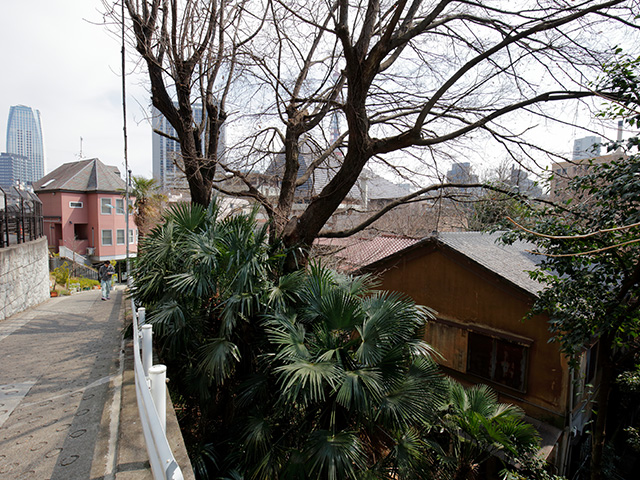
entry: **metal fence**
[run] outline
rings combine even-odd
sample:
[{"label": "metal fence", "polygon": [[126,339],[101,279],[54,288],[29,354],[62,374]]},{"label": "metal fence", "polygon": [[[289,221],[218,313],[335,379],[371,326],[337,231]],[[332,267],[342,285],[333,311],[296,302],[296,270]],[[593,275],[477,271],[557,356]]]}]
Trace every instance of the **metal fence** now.
[{"label": "metal fence", "polygon": [[98,280],[98,272],[96,269],[74,262],[69,259],[57,256],[49,257],[49,270],[52,271],[56,268],[62,266],[66,263],[70,271],[70,277],[82,277],[94,280]]},{"label": "metal fence", "polygon": [[143,432],[154,480],[183,480],[183,474],[175,459],[168,442],[166,435],[166,367],[162,365],[152,365],[152,332],[151,325],[145,325],[145,308],[136,309],[133,299],[131,299],[131,303],[133,315],[133,335],[134,365],[136,394]]},{"label": "metal fence", "polygon": [[19,244],[37,239],[44,236],[44,228],[42,210],[42,204],[38,197],[33,193],[23,190],[19,190],[14,187],[7,189],[0,188],[0,248],[15,244]]}]

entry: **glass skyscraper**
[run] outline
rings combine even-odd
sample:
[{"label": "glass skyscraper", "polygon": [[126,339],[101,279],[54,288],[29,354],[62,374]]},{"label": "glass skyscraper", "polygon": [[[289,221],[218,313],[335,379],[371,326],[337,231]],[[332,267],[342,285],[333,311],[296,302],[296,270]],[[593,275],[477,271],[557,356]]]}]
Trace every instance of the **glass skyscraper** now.
[{"label": "glass skyscraper", "polygon": [[21,155],[6,153],[0,153],[0,185],[7,193],[12,187],[16,187],[20,184],[22,185],[26,184],[27,173],[26,171],[27,167],[30,163],[29,159]]},{"label": "glass skyscraper", "polygon": [[21,155],[27,158],[28,162],[25,169],[25,175],[24,182],[33,182],[38,180],[44,176],[45,166],[44,144],[42,130],[40,112],[30,107],[22,105],[10,106],[7,128],[7,132],[6,141],[7,153]]},{"label": "glass skyscraper", "polygon": [[[177,138],[177,134],[175,130],[164,116],[153,106],[152,115],[152,123],[153,131],[152,149],[153,177],[164,190],[180,189],[189,189],[188,184],[185,176],[178,166],[181,165],[180,143],[172,139]],[[202,108],[195,108],[194,112],[197,122],[201,120],[202,112]],[[156,133],[157,130],[173,138],[169,138]]]},{"label": "glass skyscraper", "polygon": [[[156,108],[152,106],[152,155],[153,177],[164,190],[188,190],[189,186],[185,175],[182,170],[182,159],[179,141],[173,140],[178,134],[168,121]],[[195,123],[200,123],[203,118],[203,109],[201,105],[192,105]],[[220,134],[218,149],[218,155],[223,154],[225,147],[225,127],[223,124]],[[205,151],[205,135],[201,138],[202,150]],[[159,135],[158,131],[168,136]]]}]

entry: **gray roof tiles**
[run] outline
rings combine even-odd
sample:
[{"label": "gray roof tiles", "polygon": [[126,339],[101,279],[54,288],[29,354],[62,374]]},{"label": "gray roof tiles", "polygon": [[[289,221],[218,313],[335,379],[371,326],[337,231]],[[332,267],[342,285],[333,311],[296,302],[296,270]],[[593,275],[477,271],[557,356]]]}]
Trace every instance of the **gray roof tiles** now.
[{"label": "gray roof tiles", "polygon": [[530,278],[527,272],[535,269],[541,257],[529,252],[535,250],[535,246],[530,243],[518,241],[511,245],[506,245],[498,241],[501,233],[465,232],[445,232],[429,238],[433,238],[504,278],[535,296],[542,288],[542,284]]},{"label": "gray roof tiles", "polygon": [[350,271],[368,270],[368,266],[389,260],[396,256],[436,243],[457,252],[534,296],[542,289],[542,284],[530,278],[527,272],[535,269],[541,257],[529,252],[534,250],[534,244],[518,241],[511,245],[506,245],[498,241],[501,233],[467,232],[443,232],[418,240],[403,237],[383,236],[366,240],[346,241],[343,246],[338,241],[325,239],[316,242],[320,245],[342,246],[333,253],[342,260],[344,269]]},{"label": "gray roof tiles", "polygon": [[56,190],[77,191],[82,192],[93,191],[118,192],[125,189],[125,183],[121,178],[117,167],[106,165],[96,158],[66,163],[57,168],[45,176],[33,185],[35,193]]}]

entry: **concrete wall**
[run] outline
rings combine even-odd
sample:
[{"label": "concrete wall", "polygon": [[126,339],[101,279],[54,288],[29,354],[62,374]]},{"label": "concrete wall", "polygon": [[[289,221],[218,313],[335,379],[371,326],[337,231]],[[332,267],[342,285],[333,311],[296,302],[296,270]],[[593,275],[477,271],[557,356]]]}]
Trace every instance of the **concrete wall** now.
[{"label": "concrete wall", "polygon": [[0,249],[0,321],[48,299],[50,294],[47,240],[45,236],[37,240]]}]

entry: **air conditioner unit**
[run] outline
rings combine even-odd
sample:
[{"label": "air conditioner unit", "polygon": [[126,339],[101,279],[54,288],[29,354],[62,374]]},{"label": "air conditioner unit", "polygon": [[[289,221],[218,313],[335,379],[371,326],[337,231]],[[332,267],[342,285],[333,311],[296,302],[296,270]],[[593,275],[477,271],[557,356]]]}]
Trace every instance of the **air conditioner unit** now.
[{"label": "air conditioner unit", "polygon": [[95,252],[95,247],[87,247],[86,251],[86,255],[93,256]]}]

